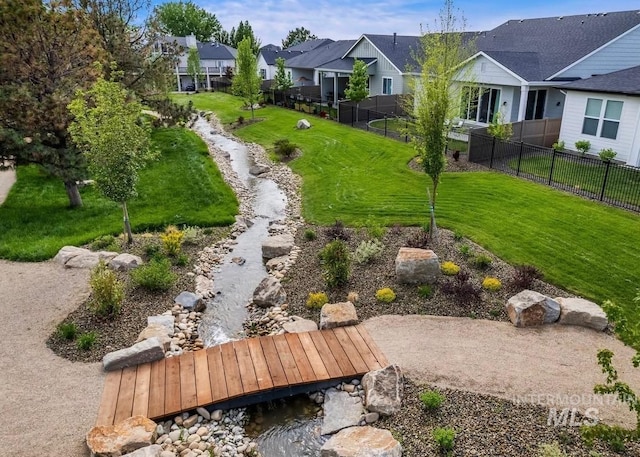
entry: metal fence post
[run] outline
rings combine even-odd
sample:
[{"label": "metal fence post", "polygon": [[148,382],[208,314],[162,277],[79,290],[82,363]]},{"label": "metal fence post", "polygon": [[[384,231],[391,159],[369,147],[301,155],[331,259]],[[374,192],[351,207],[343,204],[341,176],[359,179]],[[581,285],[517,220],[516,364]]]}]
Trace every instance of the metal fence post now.
[{"label": "metal fence post", "polygon": [[387,116],[385,112],[384,117],[384,136],[387,137]]},{"label": "metal fence post", "polygon": [[405,120],[405,143],[409,142],[408,141],[408,120]]},{"label": "metal fence post", "polygon": [[495,149],[496,142],[496,138],[494,137],[492,137],[492,144],[490,160],[489,168],[491,169],[493,164]]},{"label": "metal fence post", "polygon": [[603,201],[607,181],[611,163],[610,161],[606,161],[606,166],[604,178],[600,195],[600,201]]},{"label": "metal fence post", "polygon": [[523,150],[524,142],[521,141],[520,143],[520,147],[518,160],[517,171],[516,176],[519,176],[521,165],[522,156]]},{"label": "metal fence post", "polygon": [[353,128],[354,124],[355,117],[354,114],[354,107],[352,104],[351,109],[351,125]]},{"label": "metal fence post", "polygon": [[552,184],[552,179],[554,168],[556,155],[556,151],[557,150],[553,149],[552,161],[551,164],[549,177],[548,184],[550,187]]}]

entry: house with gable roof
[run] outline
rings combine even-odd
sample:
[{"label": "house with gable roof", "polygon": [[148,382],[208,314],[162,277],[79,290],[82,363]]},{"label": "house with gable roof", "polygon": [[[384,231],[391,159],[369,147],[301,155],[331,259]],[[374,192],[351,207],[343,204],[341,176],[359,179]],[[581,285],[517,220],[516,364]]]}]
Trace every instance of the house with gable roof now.
[{"label": "house with gable roof", "polygon": [[276,68],[276,58],[282,58],[288,60],[305,52],[309,52],[320,46],[333,42],[331,39],[316,39],[309,40],[283,50],[281,47],[271,44],[265,46],[260,49],[257,58],[257,64],[259,73],[263,80],[270,80],[275,78]]}]

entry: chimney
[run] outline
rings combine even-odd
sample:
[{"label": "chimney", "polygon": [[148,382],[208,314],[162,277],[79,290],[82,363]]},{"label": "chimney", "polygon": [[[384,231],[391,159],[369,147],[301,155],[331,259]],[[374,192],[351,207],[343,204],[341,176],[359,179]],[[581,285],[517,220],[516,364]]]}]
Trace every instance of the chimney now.
[{"label": "chimney", "polygon": [[397,43],[397,33],[394,32],[393,35],[393,45],[395,46]]},{"label": "chimney", "polygon": [[193,33],[185,37],[187,46],[190,48],[196,48],[197,46],[197,41],[195,36]]}]

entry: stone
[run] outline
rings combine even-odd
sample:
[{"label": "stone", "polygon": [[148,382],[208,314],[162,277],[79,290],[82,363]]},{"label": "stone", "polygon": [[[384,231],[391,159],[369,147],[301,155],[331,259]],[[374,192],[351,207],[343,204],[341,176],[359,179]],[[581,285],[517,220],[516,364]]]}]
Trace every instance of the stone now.
[{"label": "stone", "polygon": [[162,452],[162,446],[155,444],[153,445],[138,449],[135,451],[127,454],[122,457],[160,457]]},{"label": "stone", "polygon": [[105,371],[110,371],[157,360],[164,358],[165,354],[164,348],[162,342],[157,338],[153,337],[135,344],[131,347],[108,353],[103,358],[103,366]]},{"label": "stone", "polygon": [[63,246],[58,252],[54,258],[54,261],[64,266],[70,259],[78,255],[85,254],[91,252],[86,249],[73,246]]},{"label": "stone", "polygon": [[341,302],[343,303],[326,304],[321,308],[319,329],[329,329],[342,326],[354,325],[358,323],[357,313],[354,305],[350,302]]},{"label": "stone", "polygon": [[176,454],[172,452],[168,451],[162,451],[160,455],[160,457],[176,457]]},{"label": "stone", "polygon": [[404,380],[402,372],[399,366],[395,365],[388,365],[382,369],[371,371],[365,374],[362,379],[362,385],[365,395],[365,406],[368,411],[372,412],[376,412],[382,415],[390,415],[400,410],[404,391]]},{"label": "stone", "polygon": [[205,311],[206,307],[201,297],[191,292],[184,291],[174,298],[174,302],[181,305],[185,310],[200,312]]},{"label": "stone", "polygon": [[266,267],[268,271],[275,269],[279,264],[283,264],[288,260],[288,256],[284,256],[276,257],[271,259],[266,262]]},{"label": "stone", "polygon": [[86,442],[92,454],[98,457],[118,457],[134,451],[138,449],[150,446],[154,441],[156,437],[156,428],[157,424],[146,417],[138,415],[127,419],[115,425],[97,426],[91,429],[86,436]]},{"label": "stone", "polygon": [[250,167],[249,172],[251,175],[258,176],[265,173],[268,173],[271,169],[268,165],[257,163]]},{"label": "stone", "polygon": [[219,421],[222,419],[223,415],[223,411],[221,410],[216,410],[211,413],[211,420],[215,421]]},{"label": "stone", "polygon": [[266,259],[271,259],[283,256],[288,255],[294,246],[294,237],[289,234],[281,234],[267,237],[262,243],[262,257]]},{"label": "stone", "polygon": [[161,326],[165,327],[168,336],[173,336],[174,330],[175,318],[171,315],[157,315],[155,316],[151,316],[147,317],[148,326]]},{"label": "stone", "polygon": [[311,128],[311,126],[310,122],[306,119],[301,119],[297,121],[296,128],[299,129],[307,129]]},{"label": "stone", "polygon": [[206,420],[210,420],[211,418],[210,412],[207,409],[203,407],[198,407],[196,410],[196,412]]},{"label": "stone", "polygon": [[174,430],[169,433],[169,437],[173,443],[181,439],[182,431],[181,429],[176,429],[178,430]]},{"label": "stone", "polygon": [[512,323],[517,327],[525,327],[534,326],[556,322],[560,316],[560,306],[558,302],[538,292],[529,290],[524,290],[508,299],[506,306],[506,311]]},{"label": "stone", "polygon": [[193,415],[184,420],[183,425],[185,428],[189,428],[193,426],[197,423],[198,417],[197,415]]},{"label": "stone", "polygon": [[318,327],[315,321],[310,320],[297,316],[292,316],[293,321],[283,323],[282,328],[288,333],[301,333],[313,331],[318,330]]},{"label": "stone", "polygon": [[361,400],[357,397],[352,397],[346,392],[329,389],[325,395],[323,422],[321,428],[321,435],[331,434],[345,428],[354,426],[358,424],[364,411]]},{"label": "stone", "polygon": [[119,271],[126,271],[134,269],[143,264],[143,261],[141,257],[127,253],[118,254],[118,255],[109,261],[109,267],[114,270]]},{"label": "stone", "polygon": [[376,422],[379,418],[379,413],[375,412],[370,412],[366,414],[365,413],[364,419],[367,424],[370,424]]},{"label": "stone", "polygon": [[340,431],[323,444],[320,455],[322,457],[401,457],[402,453],[402,446],[392,435],[390,431],[368,426],[347,428]]},{"label": "stone", "polygon": [[554,300],[559,303],[561,309],[558,323],[565,325],[575,325],[594,329],[600,331],[606,330],[608,324],[608,320],[606,315],[602,308],[595,303],[581,298],[567,298],[559,297]]},{"label": "stone", "polygon": [[246,259],[242,257],[233,257],[231,260],[231,262],[236,264],[240,266],[244,265],[246,263]]},{"label": "stone", "polygon": [[157,338],[162,343],[165,352],[170,349],[171,339],[169,335],[168,336],[167,330],[164,326],[160,325],[149,325],[144,329],[143,329],[136,340],[136,343],[146,340],[150,338]]},{"label": "stone", "polygon": [[67,268],[93,268],[98,264],[100,260],[104,260],[107,263],[118,255],[118,253],[105,251],[95,252],[86,249],[73,246],[66,246],[61,248],[54,258],[54,260]]},{"label": "stone", "polygon": [[253,303],[258,306],[265,308],[282,305],[286,302],[286,293],[278,280],[270,276],[263,279],[253,293]]},{"label": "stone", "polygon": [[401,283],[412,284],[432,284],[436,282],[441,275],[440,264],[438,257],[432,250],[406,247],[401,247],[395,259],[395,268],[397,280]]}]

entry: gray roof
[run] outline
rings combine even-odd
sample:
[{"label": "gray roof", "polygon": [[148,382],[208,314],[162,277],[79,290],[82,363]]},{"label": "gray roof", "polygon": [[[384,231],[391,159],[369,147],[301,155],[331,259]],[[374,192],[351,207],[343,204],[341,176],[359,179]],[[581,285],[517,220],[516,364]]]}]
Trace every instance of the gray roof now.
[{"label": "gray roof", "polygon": [[385,35],[365,34],[364,36],[398,68],[402,73],[410,67],[415,67],[414,53],[420,49],[420,36],[410,36],[396,35],[394,44],[394,35]]},{"label": "gray roof", "polygon": [[563,90],[567,89],[572,90],[612,93],[640,96],[640,66],[636,66],[631,68],[607,74],[594,76],[589,78],[568,83],[561,86]]},{"label": "gray roof", "polygon": [[198,51],[201,59],[228,60],[237,58],[237,50],[227,45],[222,44],[213,42],[204,43],[198,42],[197,45]]},{"label": "gray roof", "polygon": [[287,67],[291,68],[314,69],[320,67],[328,62],[330,62],[340,58],[345,54],[347,50],[351,48],[355,42],[355,40],[338,40],[340,41],[331,42],[325,45],[322,45],[308,52],[304,52],[297,56],[292,58],[287,61]]},{"label": "gray roof", "polygon": [[319,39],[309,40],[287,48],[285,49],[291,51],[307,52],[311,51],[323,45],[326,45],[335,41],[331,39],[325,38],[323,39]]},{"label": "gray roof", "polygon": [[[324,71],[352,72],[354,64],[355,58],[347,57],[334,60],[326,63],[322,65],[320,69]],[[367,66],[372,64],[377,61],[377,58],[358,58],[358,60],[364,61]]]},{"label": "gray roof", "polygon": [[263,57],[267,64],[268,65],[276,65],[276,59],[280,57],[286,60],[290,59],[299,55],[303,53],[301,51],[279,50],[272,50],[269,49],[265,50],[261,50],[260,53]]},{"label": "gray roof", "polygon": [[540,81],[548,79],[556,73],[634,27],[640,24],[640,15],[636,10],[601,14],[586,14],[570,16],[541,18],[508,21],[492,30],[479,35],[476,40],[477,49],[484,52],[527,81]]}]

